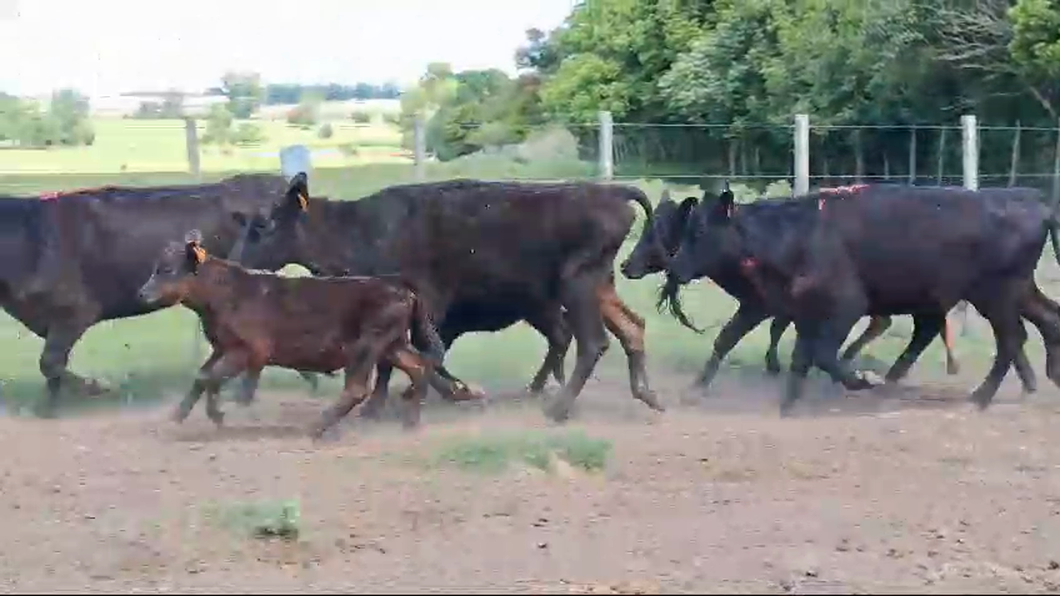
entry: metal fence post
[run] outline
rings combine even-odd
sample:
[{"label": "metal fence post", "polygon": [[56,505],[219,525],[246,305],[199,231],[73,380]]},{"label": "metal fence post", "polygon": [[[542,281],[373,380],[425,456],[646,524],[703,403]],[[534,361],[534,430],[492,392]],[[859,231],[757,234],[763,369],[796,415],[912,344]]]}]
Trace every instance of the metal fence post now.
[{"label": "metal fence post", "polygon": [[809,192],[810,161],[809,150],[809,135],[810,127],[808,114],[796,114],[794,122],[794,181],[793,192],[795,196],[803,195]]},{"label": "metal fence post", "polygon": [[604,180],[611,180],[614,174],[613,167],[613,121],[611,111],[599,111],[599,155],[598,159],[599,167],[599,176]]},{"label": "metal fence post", "polygon": [[414,151],[415,179],[420,182],[426,181],[426,119],[423,113],[418,113],[415,118],[414,125]]},{"label": "metal fence post", "polygon": [[965,188],[971,190],[978,190],[979,186],[978,177],[979,147],[978,136],[977,119],[975,115],[961,115],[962,128],[963,179]]},{"label": "metal fence post", "polygon": [[190,173],[198,182],[201,178],[201,173],[200,150],[196,123],[194,119],[190,117],[185,117],[184,121],[185,127],[186,149],[187,159]]}]

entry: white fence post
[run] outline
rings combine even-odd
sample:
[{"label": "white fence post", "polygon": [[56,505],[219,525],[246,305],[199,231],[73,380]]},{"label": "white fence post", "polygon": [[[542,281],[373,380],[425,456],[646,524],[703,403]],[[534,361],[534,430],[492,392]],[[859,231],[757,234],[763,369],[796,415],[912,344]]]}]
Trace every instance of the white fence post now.
[{"label": "white fence post", "polygon": [[281,148],[280,153],[281,173],[289,181],[298,173],[303,172],[308,176],[311,172],[311,151],[304,145],[292,145]]},{"label": "white fence post", "polygon": [[979,147],[977,121],[976,115],[962,115],[961,119],[962,127],[963,180],[965,189],[978,190],[979,186],[978,177]]},{"label": "white fence post", "polygon": [[422,113],[418,113],[415,118],[414,125],[414,152],[415,178],[417,182],[422,182],[426,180],[426,119]]},{"label": "white fence post", "polygon": [[599,175],[604,180],[611,180],[613,177],[613,121],[611,111],[599,111],[599,124],[600,128],[599,135]]},{"label": "white fence post", "polygon": [[190,174],[194,177],[197,182],[201,180],[200,149],[196,123],[194,119],[190,117],[185,117],[184,121],[185,125],[186,151]]},{"label": "white fence post", "polygon": [[793,195],[798,196],[803,195],[809,192],[810,161],[809,157],[809,118],[807,114],[796,114],[794,122],[794,178]]}]

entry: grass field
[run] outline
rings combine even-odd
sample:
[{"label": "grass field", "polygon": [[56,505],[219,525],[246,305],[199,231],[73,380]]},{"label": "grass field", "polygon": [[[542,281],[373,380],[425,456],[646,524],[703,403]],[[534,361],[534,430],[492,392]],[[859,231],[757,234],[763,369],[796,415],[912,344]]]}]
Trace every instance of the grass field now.
[{"label": "grass field", "polygon": [[[78,373],[99,377],[122,389],[121,400],[150,400],[168,391],[182,390],[205,355],[205,343],[200,343],[196,319],[190,312],[178,307],[140,318],[100,324],[90,330],[74,350],[71,367]],[[124,140],[120,142],[101,134],[95,148],[64,152],[0,152],[0,171],[40,172],[0,175],[0,193],[33,195],[42,191],[96,186],[112,183],[143,185],[190,182],[188,175],[177,172],[158,174],[146,170],[178,169],[183,153],[180,126],[153,122],[120,121]],[[690,373],[703,364],[718,329],[735,310],[736,302],[705,280],[684,290],[686,307],[706,333],[698,336],[655,310],[654,301],[658,277],[631,282],[618,275],[619,292],[630,305],[647,319],[649,359],[651,363]],[[458,341],[450,355],[452,371],[468,380],[493,388],[511,388],[527,382],[545,354],[545,341],[522,323],[502,333],[469,335]],[[42,383],[37,364],[42,341],[5,315],[0,321],[0,336],[6,348],[0,358],[3,397],[22,406],[42,395]],[[579,162],[520,164],[491,156],[428,164],[426,177],[435,180],[466,176],[493,179],[528,179],[589,177],[593,166]],[[352,200],[393,184],[413,181],[413,167],[406,163],[376,163],[343,167],[318,167],[310,179],[313,194]],[[728,365],[760,373],[769,332],[764,324],[741,343],[728,360]],[[907,342],[912,322],[900,317],[890,331],[866,352],[889,363]],[[957,349],[966,367],[977,366],[994,352],[990,331],[984,328],[963,339]],[[245,156],[232,156],[232,161],[206,161],[207,165],[220,165],[204,177],[212,180],[239,169],[276,169],[279,161],[251,161]],[[263,378],[264,386],[295,388],[306,387],[293,372],[269,368]],[[117,157],[104,151],[124,141],[140,147],[126,173],[116,173]],[[359,135],[358,142],[382,142],[383,134],[350,127],[341,127],[329,144]],[[624,357],[616,341],[602,364],[606,370],[624,366]],[[942,353],[937,341],[921,361],[921,367],[941,367]],[[660,181],[636,181],[657,202],[663,187]],[[276,125],[283,143],[296,142],[299,131]],[[1041,345],[1033,333],[1029,348],[1036,362]],[[639,219],[620,258],[630,249],[641,226]],[[782,359],[787,361],[793,330],[784,339]],[[323,384],[325,396],[337,395],[338,383]],[[686,196],[678,188],[675,197]],[[687,194],[700,192],[689,187]],[[572,367],[573,349],[568,357]]]},{"label": "grass field", "polygon": [[[188,172],[185,142],[184,122],[180,120],[143,120],[108,118],[99,118],[92,121],[97,138],[92,146],[38,150],[0,149],[0,174],[50,174],[58,172],[73,174],[109,174],[149,172]],[[319,167],[337,167],[368,163],[409,163],[410,159],[400,148],[400,132],[394,127],[383,124],[358,124],[348,120],[330,121],[334,134],[325,140],[318,136],[319,125],[306,130],[288,125],[285,121],[257,120],[252,123],[260,127],[264,138],[259,145],[223,149],[210,145],[202,145],[201,166],[204,171],[275,170],[279,168],[278,152],[281,147],[293,144],[305,144],[313,150],[313,163]],[[205,132],[205,123],[199,120],[198,131],[201,139]],[[354,148],[355,154],[349,154],[344,148]]]}]

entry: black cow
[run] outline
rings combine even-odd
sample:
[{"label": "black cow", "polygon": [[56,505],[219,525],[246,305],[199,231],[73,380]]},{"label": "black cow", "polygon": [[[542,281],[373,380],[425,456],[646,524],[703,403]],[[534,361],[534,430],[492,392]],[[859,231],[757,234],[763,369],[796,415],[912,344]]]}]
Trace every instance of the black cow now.
[{"label": "black cow", "polygon": [[[659,411],[663,409],[648,384],[644,360],[644,321],[625,306],[614,291],[613,261],[632,225],[635,216],[628,203],[633,200],[645,210],[649,226],[653,211],[644,193],[631,187],[587,183],[537,184],[465,180],[393,186],[354,202],[309,198],[307,178],[301,174],[294,179],[284,202],[275,208],[270,219],[249,231],[241,260],[250,267],[276,269],[288,263],[298,263],[319,274],[400,275],[429,305],[446,345],[462,333],[482,329],[484,319],[492,330],[525,319],[549,337],[549,358],[570,340],[562,335],[564,313],[578,345],[576,368],[547,413],[555,420],[567,419],[574,400],[609,344],[604,326],[617,336],[628,356],[632,395]],[[376,391],[384,391],[390,368],[381,367]]]},{"label": "black cow", "polygon": [[[769,311],[769,306],[749,281],[739,261],[720,265],[710,276],[716,284],[739,301],[738,310],[723,327],[715,341],[712,354],[695,383],[707,388],[716,375],[724,358],[743,338],[765,319],[773,317],[770,327],[770,340],[765,359],[767,372],[773,375],[780,374],[781,368],[777,352],[780,339],[792,320],[783,314]],[[664,272],[669,261],[678,250],[690,215],[698,203],[695,197],[686,198],[679,204],[671,199],[667,189],[655,209],[653,226],[645,230],[620,268],[624,276],[635,281],[653,273]],[[868,328],[843,352],[843,361],[852,361],[866,345],[882,335],[892,324],[890,316],[871,316]],[[953,353],[948,323],[942,334],[946,350],[948,374],[958,374],[959,366]],[[681,309],[679,301],[667,301],[664,293],[660,297],[659,306],[669,306],[673,315],[688,328],[696,329]]]},{"label": "black cow", "polygon": [[[48,396],[41,415],[53,417],[62,385],[69,385],[91,395],[106,391],[98,381],[77,376],[67,370],[70,351],[85,331],[98,322],[136,316],[153,312],[169,304],[144,305],[136,293],[151,274],[155,259],[168,241],[181,239],[187,229],[199,227],[207,235],[204,244],[224,254],[233,248],[247,222],[267,211],[287,185],[281,176],[255,174],[235,176],[217,183],[158,187],[106,187],[68,193],[43,200],[32,198],[0,198],[0,254],[4,257],[0,272],[0,306],[46,342],[40,360],[40,369],[47,382]],[[252,394],[258,378],[248,376],[243,390]],[[317,377],[303,373],[304,378],[315,385]]]},{"label": "black cow", "polygon": [[812,363],[852,390],[865,389],[871,384],[836,358],[837,349],[861,315],[913,314],[915,323],[913,339],[886,376],[890,380],[901,378],[943,326],[946,314],[960,299],[966,299],[992,324],[998,347],[993,368],[971,399],[981,407],[988,406],[1010,365],[1020,354],[1027,334],[1020,321],[1021,314],[1041,331],[1047,350],[1047,375],[1060,385],[1060,308],[1035,289],[1033,274],[1048,234],[1060,259],[1056,220],[1035,191],[1002,199],[962,189],[860,186],[838,193],[817,192],[792,200],[768,201],[736,207],[731,192],[723,192],[719,200],[700,204],[667,271],[677,285],[708,274],[724,263],[752,259],[747,276],[773,309],[793,317],[798,335],[792,357],[790,381],[780,408],[785,415],[801,393],[802,383]]}]

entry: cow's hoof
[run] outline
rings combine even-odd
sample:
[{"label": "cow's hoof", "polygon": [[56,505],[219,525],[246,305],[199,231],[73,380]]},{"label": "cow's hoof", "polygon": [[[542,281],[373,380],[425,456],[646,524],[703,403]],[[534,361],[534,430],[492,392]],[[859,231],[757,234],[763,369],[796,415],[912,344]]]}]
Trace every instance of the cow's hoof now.
[{"label": "cow's hoof", "polygon": [[379,406],[368,408],[362,408],[357,417],[373,421],[378,421],[382,419],[383,415],[383,408]]},{"label": "cow's hoof", "polygon": [[781,374],[782,368],[779,361],[774,360],[767,357],[766,364],[766,371],[768,375],[773,376],[777,376]]},{"label": "cow's hoof", "polygon": [[959,365],[955,362],[947,363],[946,371],[948,375],[955,375],[959,374],[960,370]]},{"label": "cow's hoof", "polygon": [[643,389],[637,393],[636,398],[646,404],[648,407],[657,412],[665,412],[665,408],[660,402],[656,393],[649,389]]},{"label": "cow's hoof", "polygon": [[98,397],[110,393],[114,390],[110,385],[95,379],[85,379],[79,388],[79,392],[89,397]]},{"label": "cow's hoof", "polygon": [[974,404],[980,412],[988,408],[992,401],[992,395],[987,394],[986,392],[977,390],[970,397],[970,402]]},{"label": "cow's hoof", "polygon": [[571,404],[561,395],[544,409],[544,413],[547,418],[553,422],[558,423],[563,423],[569,420],[571,411]]},{"label": "cow's hoof", "polygon": [[185,421],[188,416],[190,412],[184,408],[178,407],[171,413],[170,418],[172,422],[177,424],[181,424]]},{"label": "cow's hoof", "polygon": [[484,389],[476,385],[469,385],[461,383],[455,389],[453,393],[453,401],[486,401],[487,395]]},{"label": "cow's hoof", "polygon": [[219,428],[223,426],[225,413],[220,411],[216,411],[214,412],[208,412],[207,415],[210,420]]}]

